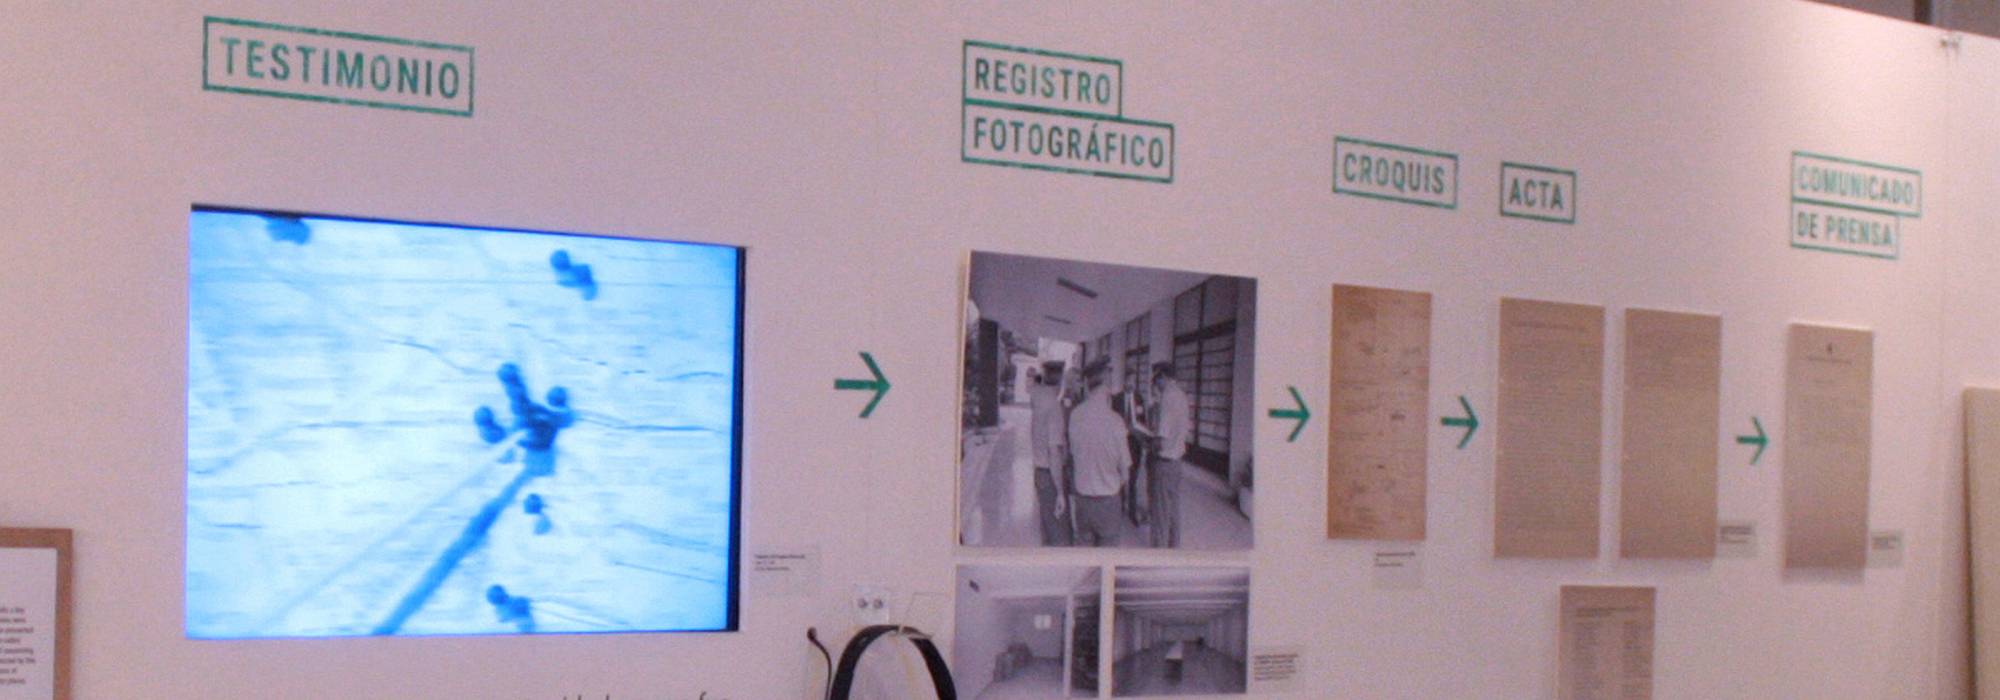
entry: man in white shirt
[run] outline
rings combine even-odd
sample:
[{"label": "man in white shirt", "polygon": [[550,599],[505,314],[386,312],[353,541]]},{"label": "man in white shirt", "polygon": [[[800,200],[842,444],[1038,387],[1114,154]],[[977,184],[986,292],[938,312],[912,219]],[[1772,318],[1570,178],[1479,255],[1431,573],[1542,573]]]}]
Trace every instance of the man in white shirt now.
[{"label": "man in white shirt", "polygon": [[1120,497],[1132,467],[1125,421],[1112,408],[1109,400],[1110,388],[1107,384],[1108,362],[1101,360],[1088,365],[1084,372],[1089,393],[1071,414],[1068,428],[1069,446],[1074,466],[1073,514],[1077,545],[1103,547],[1119,545],[1124,522]]},{"label": "man in white shirt", "polygon": [[1150,544],[1158,549],[1179,547],[1181,515],[1179,496],[1183,461],[1194,427],[1190,398],[1176,380],[1174,366],[1169,362],[1158,362],[1153,366],[1154,412],[1153,429],[1156,442],[1152,462],[1148,466],[1148,490],[1152,513]]}]

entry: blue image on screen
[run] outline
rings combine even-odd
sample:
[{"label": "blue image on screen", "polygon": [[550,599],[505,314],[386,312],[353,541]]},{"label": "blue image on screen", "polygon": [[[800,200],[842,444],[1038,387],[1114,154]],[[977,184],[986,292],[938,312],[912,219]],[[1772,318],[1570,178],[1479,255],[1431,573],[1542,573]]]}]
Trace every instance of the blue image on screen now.
[{"label": "blue image on screen", "polygon": [[727,630],[735,628],[742,251],[735,247],[204,209],[191,214],[187,409],[186,634],[197,639]]}]

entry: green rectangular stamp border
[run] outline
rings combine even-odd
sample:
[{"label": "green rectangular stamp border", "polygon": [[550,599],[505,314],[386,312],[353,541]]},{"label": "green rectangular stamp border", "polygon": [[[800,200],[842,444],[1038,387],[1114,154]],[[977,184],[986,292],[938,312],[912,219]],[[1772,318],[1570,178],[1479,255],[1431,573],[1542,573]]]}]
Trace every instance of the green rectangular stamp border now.
[{"label": "green rectangular stamp border", "polygon": [[[205,91],[262,96],[296,100],[466,117],[473,117],[476,92],[476,59],[474,47],[369,34],[213,16],[203,16],[202,86]],[[368,41],[395,45],[464,52],[467,58],[467,107],[464,111],[351,98],[343,98],[269,90],[213,85],[209,79],[210,27],[216,24],[283,31],[307,35]]]},{"label": "green rectangular stamp border", "polygon": [[[1576,194],[1580,187],[1580,178],[1576,171],[1502,160],[1500,171],[1500,191],[1499,214],[1505,217],[1575,225],[1580,203]],[[1571,215],[1568,219],[1556,217],[1527,214],[1508,213],[1505,208],[1506,186],[1506,171],[1510,168],[1569,176],[1571,183]]]},{"label": "green rectangular stamp border", "polygon": [[[968,100],[961,102],[961,125],[960,146],[961,162],[1109,178],[1172,184],[1177,167],[1177,133],[1173,124],[1162,122],[1095,115],[1066,113],[1060,110],[1022,108],[1022,107]],[[981,106],[993,108],[1092,119],[1106,122],[1165,128],[1169,134],[1168,173],[1164,178],[1152,176],[1033,164],[974,157],[965,152],[965,111],[966,106]]]},{"label": "green rectangular stamp border", "polygon": [[[1899,215],[1817,202],[1794,199],[1788,213],[1788,220],[1786,224],[1787,237],[1791,247],[1795,249],[1834,253],[1867,258],[1895,261],[1900,260],[1901,246],[1903,239],[1901,224],[1905,217]],[[1796,205],[1802,203],[1819,206],[1888,215],[1896,221],[1896,241],[1894,253],[1888,254],[1874,253],[1819,245],[1799,243],[1793,236],[1793,230],[1796,225]]]},{"label": "green rectangular stamp border", "polygon": [[962,106],[976,106],[1022,112],[1098,120],[1114,121],[1122,123],[1162,125],[1161,123],[1091,112],[1076,111],[972,98],[962,99]]},{"label": "green rectangular stamp border", "polygon": [[[1460,178],[1459,158],[1457,154],[1350,137],[1336,135],[1333,146],[1332,169],[1333,192],[1337,194],[1417,205],[1450,210],[1457,210]],[[1340,186],[1338,151],[1341,143],[1348,143],[1389,149],[1429,156],[1447,158],[1452,162],[1453,194],[1451,203],[1445,203],[1351,190],[1343,190]]]},{"label": "green rectangular stamp border", "polygon": [[[983,48],[1011,51],[1029,54],[1112,65],[1117,68],[1118,80],[1118,103],[1115,114],[1109,116],[1124,119],[1123,100],[1125,93],[1124,68],[1122,60],[1021,46],[1017,46],[978,40],[968,39],[963,42],[961,60],[961,101],[973,101],[965,92],[965,71],[968,67],[969,49],[976,46]],[[1002,106],[1027,109],[1032,106],[994,102],[991,106]],[[1094,117],[1108,116],[1100,113],[1088,113]]]},{"label": "green rectangular stamp border", "polygon": [[[1872,162],[1808,151],[1794,150],[1791,154],[1792,167],[1787,174],[1788,183],[1795,177],[1797,160],[1802,156],[1842,163],[1869,167],[1915,175],[1919,189],[1916,211],[1912,213],[1854,205],[1849,203],[1831,202],[1807,197],[1791,196],[1792,200],[1816,204],[1917,219],[1921,219],[1924,207],[1923,200],[1925,189],[1922,171],[1918,169]],[[1788,185],[1788,192],[1793,189]]]}]

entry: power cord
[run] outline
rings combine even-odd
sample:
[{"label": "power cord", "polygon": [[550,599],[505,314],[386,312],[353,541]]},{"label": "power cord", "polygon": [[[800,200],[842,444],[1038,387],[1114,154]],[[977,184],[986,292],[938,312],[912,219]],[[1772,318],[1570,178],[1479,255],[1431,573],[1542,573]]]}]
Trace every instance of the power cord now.
[{"label": "power cord", "polygon": [[825,682],[823,687],[822,700],[830,696],[834,672],[833,664],[829,650],[817,637],[816,627],[809,627],[806,632],[806,638],[819,652],[823,657],[826,668]]}]

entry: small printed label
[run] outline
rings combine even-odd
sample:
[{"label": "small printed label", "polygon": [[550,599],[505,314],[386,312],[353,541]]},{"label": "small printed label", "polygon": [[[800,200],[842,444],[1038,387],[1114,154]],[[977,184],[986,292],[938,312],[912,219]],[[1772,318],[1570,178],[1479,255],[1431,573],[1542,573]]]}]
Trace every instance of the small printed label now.
[{"label": "small printed label", "polygon": [[1793,247],[1814,249],[1891,259],[1897,258],[1900,250],[1901,219],[1893,215],[1794,200],[1792,207],[1793,230],[1792,243]]},{"label": "small printed label", "polygon": [[1339,193],[1451,209],[1456,209],[1458,186],[1458,158],[1454,154],[1336,136],[1334,148],[1334,192]]},{"label": "small printed label", "polygon": [[1871,531],[1869,538],[1869,547],[1866,564],[1867,568],[1900,568],[1903,562],[1905,546],[1904,533],[1900,530]]},{"label": "small printed label", "polygon": [[56,667],[67,662],[60,654],[56,637],[60,612],[58,600],[60,558],[57,549],[0,547],[0,698],[56,698]]},{"label": "small printed label", "polygon": [[964,44],[963,93],[965,101],[1114,118],[1122,117],[1122,64],[1115,60],[972,41]]},{"label": "small printed label", "polygon": [[1175,133],[1173,124],[1125,117],[1122,62],[1113,59],[968,40],[963,45],[961,76],[961,158],[962,162],[1164,183],[1174,179]]},{"label": "small printed label", "polygon": [[1913,218],[1920,218],[1922,211],[1922,175],[1917,170],[1794,151],[1792,162],[1792,196],[1794,200]]},{"label": "small printed label", "polygon": [[208,16],[204,19],[203,86],[206,90],[471,117],[473,113],[474,59],[472,47]]},{"label": "small printed label", "polygon": [[1561,223],[1575,224],[1577,177],[1576,172],[1542,166],[1511,163],[1503,163],[1501,167],[1500,212],[1503,216]]},{"label": "small printed label", "polygon": [[1757,522],[1748,520],[1722,520],[1718,524],[1716,557],[1721,558],[1754,559],[1758,554]]},{"label": "small printed label", "polygon": [[1258,647],[1251,653],[1250,675],[1251,679],[1250,688],[1251,693],[1284,693],[1296,690],[1297,680],[1303,670],[1303,648],[1296,646]]},{"label": "small printed label", "polygon": [[749,589],[763,597],[786,597],[807,595],[816,592],[820,585],[820,551],[817,545],[787,548],[767,548],[750,553]]},{"label": "small printed label", "polygon": [[1392,546],[1374,551],[1371,566],[1375,588],[1385,590],[1414,590],[1423,588],[1423,559],[1421,549],[1409,546]]}]

